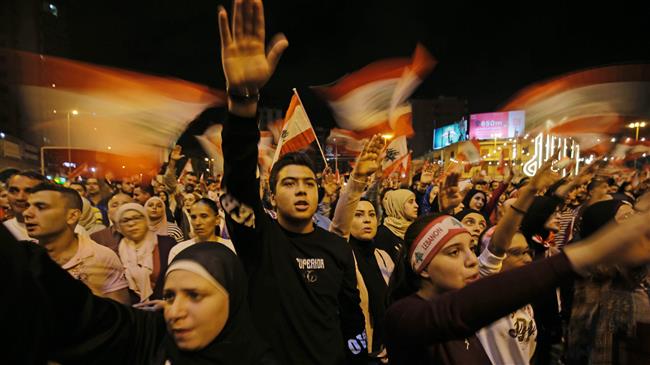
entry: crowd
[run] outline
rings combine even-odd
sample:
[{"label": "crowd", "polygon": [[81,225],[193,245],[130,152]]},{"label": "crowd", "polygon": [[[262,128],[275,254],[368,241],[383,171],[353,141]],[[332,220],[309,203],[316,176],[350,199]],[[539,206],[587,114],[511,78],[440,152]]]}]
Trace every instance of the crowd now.
[{"label": "crowd", "polygon": [[149,185],[127,178],[118,182],[93,176],[62,187],[31,171],[6,170],[0,197],[1,228],[0,263],[3,297],[0,306],[13,333],[4,355],[10,363],[248,364],[650,364],[650,308],[647,267],[650,262],[650,178],[646,173],[616,174],[622,170],[599,161],[563,178],[549,160],[530,179],[510,170],[502,176],[476,175],[464,181],[453,164],[427,163],[406,182],[384,177],[380,168],[386,143],[379,134],[368,139],[350,174],[338,179],[331,171],[317,172],[308,156],[297,151],[281,156],[268,172],[258,169],[259,130],[256,119],[259,91],[271,77],[288,41],[280,34],[265,48],[264,14],[260,0],[236,0],[231,24],[224,8],[219,11],[223,69],[227,80],[228,116],[222,130],[224,176],[204,181],[192,173],[176,176],[176,163],[183,157],[180,145],[174,148],[164,174]]}]

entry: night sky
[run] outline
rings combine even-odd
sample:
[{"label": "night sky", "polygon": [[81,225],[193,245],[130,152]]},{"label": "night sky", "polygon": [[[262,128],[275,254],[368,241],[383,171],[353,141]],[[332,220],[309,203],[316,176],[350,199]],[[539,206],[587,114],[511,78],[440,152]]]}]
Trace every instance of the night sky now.
[{"label": "night sky", "polygon": [[[415,93],[416,98],[434,98],[440,95],[467,98],[470,112],[487,112],[495,109],[521,88],[534,82],[575,70],[608,64],[650,61],[650,2],[631,4],[620,1],[580,8],[552,2],[519,2],[515,5],[496,2],[445,2],[405,0],[394,1],[318,0],[274,0],[265,2],[268,36],[280,31],[285,33],[290,44],[274,76],[263,92],[263,105],[286,109],[292,86],[300,90],[314,123],[327,126],[333,123],[327,110],[308,90],[307,86],[328,83],[377,59],[410,56],[417,41],[422,42],[439,61],[439,65]],[[184,1],[75,1],[67,5],[71,58],[145,72],[176,77],[223,89],[224,84],[219,57],[219,43],[216,16],[218,4],[224,4],[228,10],[231,2],[196,0]]]}]

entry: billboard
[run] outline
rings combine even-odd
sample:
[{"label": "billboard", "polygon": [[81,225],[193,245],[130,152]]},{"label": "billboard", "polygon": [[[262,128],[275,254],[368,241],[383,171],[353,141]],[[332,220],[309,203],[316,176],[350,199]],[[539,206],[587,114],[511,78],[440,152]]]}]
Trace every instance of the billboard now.
[{"label": "billboard", "polygon": [[508,112],[500,112],[476,114],[470,115],[469,139],[483,140],[497,138],[513,138],[524,134],[525,124],[525,111],[510,111]]},{"label": "billboard", "polygon": [[454,143],[467,140],[467,122],[466,118],[462,118],[460,121],[449,125],[434,129],[433,144],[433,148],[438,149],[443,148]]}]

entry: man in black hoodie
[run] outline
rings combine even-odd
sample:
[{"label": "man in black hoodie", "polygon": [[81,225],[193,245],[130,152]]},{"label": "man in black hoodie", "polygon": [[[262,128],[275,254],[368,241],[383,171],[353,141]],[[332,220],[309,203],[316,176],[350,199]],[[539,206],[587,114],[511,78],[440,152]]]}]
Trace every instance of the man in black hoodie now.
[{"label": "man in black hoodie", "polygon": [[260,201],[259,184],[256,175],[260,134],[255,119],[260,89],[272,75],[281,54],[288,45],[285,36],[276,36],[265,53],[264,40],[264,20],[261,0],[236,0],[234,7],[232,28],[228,23],[228,17],[224,9],[219,10],[223,68],[227,83],[228,105],[229,114],[222,131],[222,145],[224,157],[224,181],[227,192],[220,200],[226,214],[229,231],[237,252],[249,275],[249,300],[255,325],[283,364],[340,364],[365,360],[367,352],[364,318],[360,309],[354,262],[350,246],[344,240],[333,234],[314,226],[312,219],[318,204],[318,189],[313,164],[304,154],[289,153],[276,162],[270,174],[271,200],[277,214],[277,221],[266,214]]}]

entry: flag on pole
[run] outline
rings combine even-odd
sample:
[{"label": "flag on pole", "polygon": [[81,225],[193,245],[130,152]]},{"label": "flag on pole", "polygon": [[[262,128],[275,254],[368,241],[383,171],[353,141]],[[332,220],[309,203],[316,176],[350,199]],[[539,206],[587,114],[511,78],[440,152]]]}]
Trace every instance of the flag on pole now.
[{"label": "flag on pole", "polygon": [[275,152],[273,163],[278,160],[281,156],[287,153],[301,150],[306,148],[317,139],[315,132],[310,122],[298,95],[294,88],[294,93],[285,117],[283,126],[279,142]]},{"label": "flag on pole", "polygon": [[83,173],[88,171],[88,167],[87,163],[84,162],[73,170],[68,174],[68,180],[70,180],[71,181],[75,179]]},{"label": "flag on pole", "polygon": [[407,100],[416,88],[433,69],[437,62],[422,45],[418,44],[412,58],[387,59],[374,62],[355,72],[345,76],[333,85],[314,87],[315,91],[321,95],[329,105],[332,110],[338,125],[342,128],[356,132],[362,137],[369,137],[378,133],[389,133],[397,136],[414,134],[411,123],[411,107]]}]

